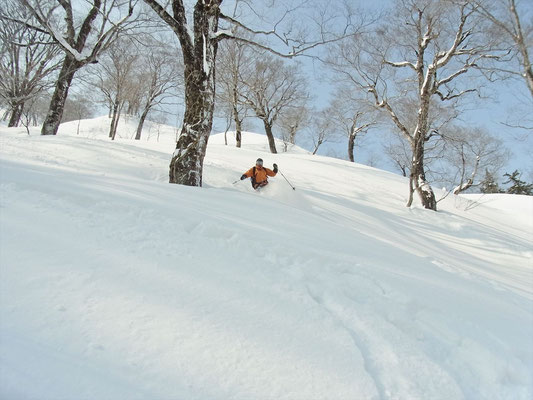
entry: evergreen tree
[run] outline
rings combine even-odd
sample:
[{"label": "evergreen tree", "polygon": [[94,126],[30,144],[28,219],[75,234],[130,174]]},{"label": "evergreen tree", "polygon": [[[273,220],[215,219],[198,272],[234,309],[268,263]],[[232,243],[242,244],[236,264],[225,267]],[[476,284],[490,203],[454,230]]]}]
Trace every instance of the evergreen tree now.
[{"label": "evergreen tree", "polygon": [[499,186],[493,174],[486,169],[485,171],[485,175],[483,179],[480,184],[480,189],[482,193],[487,193],[485,194],[494,193],[502,193],[502,191]]},{"label": "evergreen tree", "polygon": [[533,195],[533,184],[528,184],[520,179],[521,175],[517,169],[511,174],[507,173],[503,176],[508,178],[507,182],[504,182],[504,184],[513,184],[508,188],[506,192],[510,194],[514,194]]}]

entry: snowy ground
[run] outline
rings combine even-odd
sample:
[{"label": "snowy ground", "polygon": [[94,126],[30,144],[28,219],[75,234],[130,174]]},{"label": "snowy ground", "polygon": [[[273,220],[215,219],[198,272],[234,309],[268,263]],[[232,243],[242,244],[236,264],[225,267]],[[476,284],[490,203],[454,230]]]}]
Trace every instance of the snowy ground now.
[{"label": "snowy ground", "polygon": [[[267,400],[366,399],[533,399],[533,197],[504,195],[449,197],[439,203],[439,213],[405,206],[407,185],[404,178],[376,169],[309,154],[297,148],[282,154],[269,154],[265,136],[245,134],[242,149],[224,145],[223,134],[211,137],[205,162],[204,189],[167,184],[168,166],[176,133],[173,128],[148,125],[150,140],[131,141],[135,122],[121,123],[119,138],[113,143],[106,138],[109,120],[100,118],[79,123],[64,124],[56,137],[44,137],[18,129],[0,129],[0,399],[262,399]],[[268,167],[275,163],[296,188],[294,192],[279,173],[262,193],[254,193],[248,180],[231,184],[261,156]]]}]

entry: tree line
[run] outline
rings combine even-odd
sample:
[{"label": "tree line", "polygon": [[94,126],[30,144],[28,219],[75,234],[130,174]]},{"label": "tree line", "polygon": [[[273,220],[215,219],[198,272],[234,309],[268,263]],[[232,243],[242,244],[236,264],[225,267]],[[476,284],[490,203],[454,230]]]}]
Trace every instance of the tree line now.
[{"label": "tree line", "polygon": [[[409,181],[407,206],[411,206],[416,193],[424,207],[436,211],[438,201],[431,182],[446,182],[455,194],[480,186],[488,175],[496,175],[510,157],[497,136],[487,130],[464,123],[462,117],[475,98],[481,98],[494,81],[520,78],[532,97],[525,102],[522,117],[507,124],[529,132],[533,127],[530,117],[533,97],[533,76],[529,52],[532,41],[531,7],[517,0],[394,0],[389,8],[375,13],[353,9],[348,1],[270,2],[199,0],[194,2],[146,0],[92,0],[82,7],[68,0],[8,0],[0,7],[1,65],[0,94],[9,126],[34,123],[44,106],[41,134],[55,134],[62,119],[90,112],[90,102],[99,101],[108,108],[110,117],[110,139],[114,139],[119,118],[125,113],[140,117],[135,139],[140,139],[144,122],[150,112],[166,109],[179,98],[184,103],[183,123],[170,164],[169,182],[201,187],[205,151],[215,115],[225,119],[236,135],[236,146],[241,147],[243,127],[252,117],[263,125],[271,153],[278,153],[275,137],[282,138],[284,152],[302,136],[311,142],[314,155],[325,142],[345,138],[347,159],[354,162],[356,142],[366,133],[393,132],[383,152]],[[333,91],[330,103],[320,109],[314,108],[309,88],[311,84],[300,57],[313,57],[324,69]],[[75,78],[80,87],[98,88],[98,98],[68,96]]]}]

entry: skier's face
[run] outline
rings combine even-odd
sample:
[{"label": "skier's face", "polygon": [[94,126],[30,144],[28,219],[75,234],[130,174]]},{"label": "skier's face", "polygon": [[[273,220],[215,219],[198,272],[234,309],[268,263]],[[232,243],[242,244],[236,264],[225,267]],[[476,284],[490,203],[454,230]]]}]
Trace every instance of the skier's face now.
[{"label": "skier's face", "polygon": [[256,163],[256,167],[259,169],[262,169],[262,164],[260,163]]}]

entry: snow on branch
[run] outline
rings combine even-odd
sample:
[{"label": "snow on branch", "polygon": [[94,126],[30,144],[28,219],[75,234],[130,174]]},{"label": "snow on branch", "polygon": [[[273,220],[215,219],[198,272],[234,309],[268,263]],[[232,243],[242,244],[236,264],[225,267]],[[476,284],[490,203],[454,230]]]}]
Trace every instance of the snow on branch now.
[{"label": "snow on branch", "polygon": [[398,68],[408,67],[416,71],[416,66],[412,63],[407,61],[399,62],[393,62],[385,60],[384,59],[384,63],[388,65],[393,67]]},{"label": "snow on branch", "polygon": [[[268,31],[262,30],[255,30],[250,28],[239,21],[231,17],[226,15],[221,12],[220,15],[220,19],[222,19],[237,27],[241,28],[246,31],[254,34],[255,35],[274,35],[280,39],[280,40],[285,41],[279,34],[278,35],[275,29],[273,29]],[[221,35],[218,36],[220,36],[224,35],[226,31],[220,31]]]},{"label": "snow on branch", "polygon": [[445,78],[441,80],[436,81],[435,84],[435,85],[437,88],[450,82],[457,77],[467,72],[469,68],[466,65],[465,67],[457,71]]},{"label": "snow on branch", "polygon": [[[120,29],[132,16],[134,7],[132,0],[129,1],[129,6],[127,15],[117,22],[110,21],[109,13],[117,7],[114,2],[108,11],[107,15],[102,14],[103,18],[96,43],[90,48],[85,47],[86,41],[93,27],[93,23],[98,14],[101,12],[102,1],[95,1],[80,27],[78,33],[75,32],[73,11],[71,2],[67,0],[57,0],[65,14],[66,34],[60,31],[58,27],[53,26],[48,17],[51,11],[46,12],[41,9],[41,4],[38,0],[34,5],[28,0],[21,0],[22,3],[42,27],[38,28],[25,23],[25,25],[39,32],[45,33],[51,36],[55,42],[61,46],[65,52],[74,58],[79,64],[86,64],[94,61],[101,50],[109,45]],[[112,25],[106,30],[106,24]]]},{"label": "snow on branch", "polygon": [[453,43],[447,52],[443,52],[437,55],[436,59],[436,63],[434,64],[434,68],[441,68],[448,64],[453,57],[457,55],[471,54],[473,50],[469,49],[463,49],[457,50],[462,43],[470,36],[471,32],[469,31],[464,32],[464,28],[467,20],[470,15],[473,11],[465,14],[465,9],[466,5],[461,6],[461,21],[459,26]]}]

